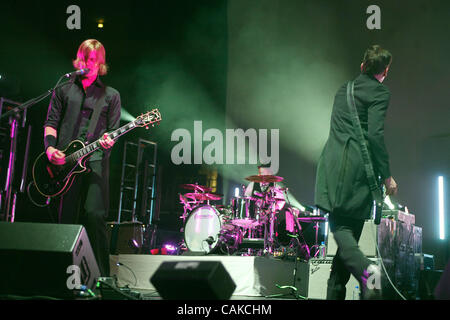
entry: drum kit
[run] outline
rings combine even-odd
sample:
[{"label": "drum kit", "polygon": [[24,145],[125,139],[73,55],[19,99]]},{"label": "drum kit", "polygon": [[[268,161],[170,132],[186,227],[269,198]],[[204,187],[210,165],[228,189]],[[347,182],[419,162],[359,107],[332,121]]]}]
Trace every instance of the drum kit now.
[{"label": "drum kit", "polygon": [[[181,216],[183,226],[181,231],[184,235],[184,242],[181,249],[203,254],[218,253],[231,255],[242,249],[246,250],[245,255],[261,255],[269,254],[276,255],[280,248],[284,248],[295,240],[300,245],[299,236],[302,230],[300,222],[310,222],[318,224],[326,219],[326,217],[298,209],[289,205],[287,189],[279,187],[277,183],[283,181],[282,177],[271,175],[254,175],[246,178],[246,180],[266,186],[265,191],[254,191],[251,196],[236,196],[231,199],[229,205],[218,205],[211,202],[223,200],[223,195],[210,192],[214,189],[197,184],[184,184],[179,187],[190,191],[184,194],[179,194],[179,198],[184,210]],[[246,248],[247,243],[258,244],[260,245],[252,248]],[[317,228],[315,245],[312,247],[318,247]]]}]

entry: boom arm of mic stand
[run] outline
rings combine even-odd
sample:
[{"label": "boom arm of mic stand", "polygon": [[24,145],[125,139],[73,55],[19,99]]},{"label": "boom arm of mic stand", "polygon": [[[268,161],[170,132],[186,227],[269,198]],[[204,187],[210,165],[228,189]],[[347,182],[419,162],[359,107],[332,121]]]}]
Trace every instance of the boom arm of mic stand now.
[{"label": "boom arm of mic stand", "polygon": [[0,120],[1,120],[14,114],[16,114],[25,109],[38,103],[47,97],[51,94],[58,88],[72,81],[69,81],[59,84],[63,78],[64,76],[60,78],[55,86],[56,87],[51,88],[41,95],[35,98],[33,98],[27,101],[16,107],[1,115]]}]

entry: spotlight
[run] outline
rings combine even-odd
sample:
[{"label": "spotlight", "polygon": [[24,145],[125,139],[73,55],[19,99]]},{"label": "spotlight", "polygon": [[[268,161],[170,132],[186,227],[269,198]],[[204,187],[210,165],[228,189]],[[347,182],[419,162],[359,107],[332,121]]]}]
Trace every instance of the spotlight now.
[{"label": "spotlight", "polygon": [[134,239],[132,239],[132,245],[137,248],[138,246],[139,248],[139,246],[138,242]]},{"label": "spotlight", "polygon": [[164,247],[167,251],[169,253],[175,253],[177,250],[176,246],[175,246],[171,244],[165,244]]},{"label": "spotlight", "polygon": [[129,248],[135,249],[134,250],[135,252],[133,253],[138,253],[138,250],[139,252],[141,246],[140,246],[139,242],[135,239],[130,239],[128,243]]},{"label": "spotlight", "polygon": [[97,26],[100,30],[101,29],[104,27],[104,19],[98,19],[97,22]]}]

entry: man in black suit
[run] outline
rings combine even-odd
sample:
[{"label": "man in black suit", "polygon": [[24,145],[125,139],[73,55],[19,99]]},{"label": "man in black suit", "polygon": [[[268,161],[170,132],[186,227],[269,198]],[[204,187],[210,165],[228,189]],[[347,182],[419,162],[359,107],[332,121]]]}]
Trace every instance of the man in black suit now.
[{"label": "man in black suit", "polygon": [[[373,204],[373,200],[365,170],[358,141],[347,102],[346,83],[336,93],[332,112],[329,137],[319,159],[317,171],[315,193],[315,203],[317,207],[328,212],[330,229],[338,245],[338,252],[333,260],[331,273],[328,282],[327,299],[345,299],[345,286],[352,273],[360,282],[364,298],[374,293],[368,289],[379,289],[366,285],[368,278],[372,275],[381,276],[380,268],[362,254],[358,245],[365,219],[369,219]],[[361,73],[354,81],[354,92],[356,107],[365,139],[376,176],[380,176],[386,187],[386,195],[397,193],[397,185],[390,172],[389,159],[384,140],[384,121],[390,98],[390,91],[382,82],[386,78],[392,59],[391,53],[377,45],[373,45],[366,50],[361,67]]]},{"label": "man in black suit", "polygon": [[[77,54],[77,59],[72,62],[77,70],[87,68],[89,72],[75,78],[62,87],[57,89],[52,97],[44,126],[44,142],[46,154],[50,162],[57,165],[65,164],[66,156],[62,149],[73,140],[77,139],[86,142],[92,142],[98,139],[102,148],[94,152],[87,162],[90,171],[77,177],[66,193],[59,199],[58,210],[58,222],[66,224],[84,224],[102,276],[110,276],[109,255],[109,246],[105,219],[107,218],[109,209],[109,159],[114,140],[109,137],[107,133],[119,127],[121,112],[121,104],[120,93],[114,88],[104,85],[100,80],[100,76],[105,75],[108,69],[105,60],[105,49],[102,43],[95,39],[87,39],[80,45]],[[92,133],[89,129],[92,121],[93,127]],[[97,112],[97,117],[93,116]]]}]

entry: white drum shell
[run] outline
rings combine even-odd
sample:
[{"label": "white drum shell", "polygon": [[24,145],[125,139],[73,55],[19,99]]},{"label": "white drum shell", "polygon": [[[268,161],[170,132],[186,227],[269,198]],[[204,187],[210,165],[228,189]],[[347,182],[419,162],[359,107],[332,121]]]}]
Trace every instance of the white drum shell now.
[{"label": "white drum shell", "polygon": [[[193,210],[187,219],[184,230],[185,234],[184,235],[186,247],[191,251],[208,253],[215,248],[218,242],[222,224],[218,211],[214,207],[207,205],[201,206]],[[210,244],[205,240],[209,239],[213,242]]]}]

